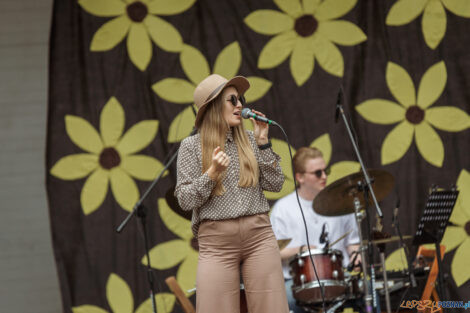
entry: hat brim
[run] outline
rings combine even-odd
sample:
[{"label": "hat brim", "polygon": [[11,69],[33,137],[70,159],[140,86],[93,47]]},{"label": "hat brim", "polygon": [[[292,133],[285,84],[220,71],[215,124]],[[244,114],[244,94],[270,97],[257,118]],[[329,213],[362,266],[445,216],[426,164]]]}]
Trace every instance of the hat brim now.
[{"label": "hat brim", "polygon": [[236,88],[239,96],[243,95],[249,89],[250,85],[248,81],[245,77],[241,76],[236,76],[224,83],[218,86],[209,96],[199,109],[197,113],[196,118],[195,127],[199,128],[203,118],[204,114],[207,109],[209,103],[213,100],[227,87],[232,86]]}]

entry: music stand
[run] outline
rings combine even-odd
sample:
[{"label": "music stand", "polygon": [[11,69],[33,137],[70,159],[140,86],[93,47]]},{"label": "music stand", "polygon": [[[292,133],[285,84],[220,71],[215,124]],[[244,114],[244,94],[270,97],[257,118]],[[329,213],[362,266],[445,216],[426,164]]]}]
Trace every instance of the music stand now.
[{"label": "music stand", "polygon": [[[440,244],[457,199],[459,192],[454,186],[449,190],[439,190],[435,187],[433,187],[428,199],[423,213],[420,219],[416,233],[413,239],[413,245],[418,246],[424,244],[434,243],[437,257],[438,267],[438,274],[439,290],[442,292],[444,287],[442,277],[442,268],[440,248]],[[442,298],[442,293],[438,297]]]}]

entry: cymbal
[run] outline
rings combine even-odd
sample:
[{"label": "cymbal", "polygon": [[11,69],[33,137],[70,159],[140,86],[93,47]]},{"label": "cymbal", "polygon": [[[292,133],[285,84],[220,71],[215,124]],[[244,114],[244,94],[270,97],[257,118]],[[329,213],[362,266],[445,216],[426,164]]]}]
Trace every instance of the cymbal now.
[{"label": "cymbal", "polygon": [[[316,213],[327,216],[336,216],[354,213],[354,198],[357,197],[361,204],[361,206],[364,206],[364,193],[359,189],[358,182],[365,184],[365,179],[362,171],[351,174],[336,181],[324,188],[314,199],[313,206]],[[368,172],[371,180],[371,184],[376,196],[378,202],[383,199],[390,193],[394,185],[394,179],[393,175],[386,171],[377,169],[369,169]],[[371,205],[373,203],[369,192],[369,199]]]},{"label": "cymbal", "polygon": [[178,201],[174,195],[175,188],[175,184],[169,188],[165,194],[165,198],[170,208],[176,213],[182,217],[188,220],[191,220],[192,215],[192,211],[184,211],[180,206],[178,202]]},{"label": "cymbal", "polygon": [[292,239],[290,238],[288,239],[283,239],[277,240],[277,242],[279,249],[280,250],[284,249],[291,241]]},{"label": "cymbal", "polygon": [[[399,236],[393,236],[389,238],[388,238],[372,240],[372,243],[378,245],[378,244],[382,244],[394,242],[399,241]],[[413,238],[413,236],[409,235],[406,235],[402,236],[404,240]],[[368,240],[363,240],[363,243],[366,245],[368,242]]]}]

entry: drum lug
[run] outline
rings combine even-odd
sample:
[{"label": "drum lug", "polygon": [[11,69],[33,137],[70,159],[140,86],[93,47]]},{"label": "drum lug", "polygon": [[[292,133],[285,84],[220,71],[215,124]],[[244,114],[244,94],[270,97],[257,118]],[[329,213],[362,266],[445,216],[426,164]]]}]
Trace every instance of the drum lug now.
[{"label": "drum lug", "polygon": [[334,270],[332,273],[332,277],[336,279],[338,278],[339,274],[337,270]]},{"label": "drum lug", "polygon": [[337,258],[335,254],[334,253],[331,257],[331,262],[335,263],[337,260]]},{"label": "drum lug", "polygon": [[306,276],[303,274],[301,274],[300,277],[300,281],[302,285],[304,284],[306,280]]},{"label": "drum lug", "polygon": [[298,261],[298,265],[299,267],[303,267],[305,263],[304,263],[303,259],[299,258]]}]

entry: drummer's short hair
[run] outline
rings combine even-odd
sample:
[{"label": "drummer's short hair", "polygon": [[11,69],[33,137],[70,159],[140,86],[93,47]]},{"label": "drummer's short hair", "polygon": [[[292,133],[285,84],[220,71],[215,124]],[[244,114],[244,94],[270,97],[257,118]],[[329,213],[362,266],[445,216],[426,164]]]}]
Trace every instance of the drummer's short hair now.
[{"label": "drummer's short hair", "polygon": [[295,173],[304,173],[305,171],[305,165],[307,161],[307,160],[312,159],[319,158],[323,158],[323,153],[318,149],[314,147],[302,147],[298,149],[293,158],[294,170]]}]

